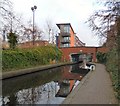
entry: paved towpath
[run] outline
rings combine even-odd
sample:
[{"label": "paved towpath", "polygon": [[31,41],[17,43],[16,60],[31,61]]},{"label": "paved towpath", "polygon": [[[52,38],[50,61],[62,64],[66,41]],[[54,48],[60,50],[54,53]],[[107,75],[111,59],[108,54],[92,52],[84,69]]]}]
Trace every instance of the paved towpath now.
[{"label": "paved towpath", "polygon": [[115,94],[113,89],[111,80],[109,74],[105,69],[105,66],[101,64],[96,64],[96,70],[89,73],[86,78],[82,79],[85,81],[80,82],[82,83],[78,85],[72,93],[71,91],[71,94],[67,97],[68,98],[64,100],[63,104],[118,104],[118,102],[116,98],[115,99]]}]

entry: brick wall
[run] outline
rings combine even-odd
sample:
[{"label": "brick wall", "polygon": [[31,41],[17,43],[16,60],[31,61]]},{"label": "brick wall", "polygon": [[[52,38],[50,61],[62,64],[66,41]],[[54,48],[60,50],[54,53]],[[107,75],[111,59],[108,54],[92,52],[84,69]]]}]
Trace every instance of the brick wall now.
[{"label": "brick wall", "polygon": [[103,47],[72,47],[68,48],[60,48],[63,54],[62,60],[65,60],[70,61],[71,59],[71,54],[76,53],[80,53],[82,50],[82,53],[89,53],[93,54],[93,61],[96,62],[97,61],[96,56],[97,51],[102,52],[106,52],[109,50],[107,48]]},{"label": "brick wall", "polygon": [[75,43],[75,38],[73,30],[72,30],[70,26],[70,36],[71,34],[70,41],[70,47],[74,47]]},{"label": "brick wall", "polygon": [[31,41],[29,42],[22,43],[17,46],[20,48],[30,48],[34,47],[45,46],[49,45],[49,42],[47,41],[35,41],[33,46],[33,42]]}]

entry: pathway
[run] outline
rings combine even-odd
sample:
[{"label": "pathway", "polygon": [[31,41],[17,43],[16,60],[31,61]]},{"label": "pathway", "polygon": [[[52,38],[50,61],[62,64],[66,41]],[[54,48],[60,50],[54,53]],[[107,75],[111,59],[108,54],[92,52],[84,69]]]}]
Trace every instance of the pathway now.
[{"label": "pathway", "polygon": [[84,82],[80,82],[82,83],[78,85],[78,88],[77,86],[73,92],[71,92],[71,94],[67,97],[68,98],[64,100],[63,104],[117,104],[118,102],[116,98],[115,99],[114,91],[113,89],[111,80],[109,74],[105,69],[105,66],[101,64],[96,64],[96,70],[91,72],[91,73],[88,74]]}]

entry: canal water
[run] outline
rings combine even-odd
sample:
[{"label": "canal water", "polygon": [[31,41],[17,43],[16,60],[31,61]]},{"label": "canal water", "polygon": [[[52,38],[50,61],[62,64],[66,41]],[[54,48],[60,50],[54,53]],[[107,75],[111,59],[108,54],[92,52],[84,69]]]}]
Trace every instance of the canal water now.
[{"label": "canal water", "polygon": [[0,97],[0,102],[1,106],[3,104],[24,104],[61,104],[63,101],[70,93],[80,82],[83,77],[90,71],[88,70],[83,70],[80,68],[81,64],[76,64],[72,65],[62,66],[57,68],[46,70],[39,72],[34,73],[22,76],[9,79],[3,80],[2,85],[2,93],[3,93]]}]

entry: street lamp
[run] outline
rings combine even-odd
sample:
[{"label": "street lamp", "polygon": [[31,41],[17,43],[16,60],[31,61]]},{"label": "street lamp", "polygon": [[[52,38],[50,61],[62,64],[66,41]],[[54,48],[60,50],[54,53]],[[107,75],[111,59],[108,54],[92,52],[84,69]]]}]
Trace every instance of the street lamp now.
[{"label": "street lamp", "polygon": [[56,37],[55,35],[56,39],[56,47],[58,47],[59,37],[56,33]]},{"label": "street lamp", "polygon": [[31,9],[33,13],[33,34],[32,32],[33,40],[33,46],[34,44],[35,39],[34,32],[34,23],[35,11],[37,8],[37,6],[33,6],[35,7],[31,7]]},{"label": "street lamp", "polygon": [[55,37],[56,37],[56,64],[58,60],[57,56],[58,56],[57,52],[58,48],[58,39],[59,41],[58,37],[59,37],[57,33]]}]

